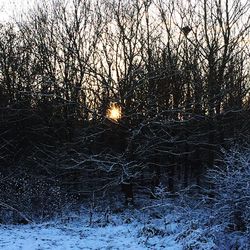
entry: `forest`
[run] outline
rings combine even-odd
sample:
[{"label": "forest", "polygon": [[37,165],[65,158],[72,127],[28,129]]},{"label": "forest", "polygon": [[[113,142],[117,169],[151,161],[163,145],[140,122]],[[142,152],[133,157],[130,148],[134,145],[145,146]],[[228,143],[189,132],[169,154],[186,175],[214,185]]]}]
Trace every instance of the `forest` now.
[{"label": "forest", "polygon": [[[68,211],[80,211],[83,205],[88,211],[89,223],[93,224],[96,210],[110,214],[119,209],[123,211],[140,209],[146,204],[156,204],[162,208],[170,201],[176,207],[183,203],[191,209],[201,204],[202,209],[209,209],[213,215],[207,220],[229,233],[240,232],[243,242],[250,242],[250,76],[250,2],[242,0],[96,0],[41,1],[21,15],[0,24],[0,224],[27,224],[47,221]],[[249,249],[249,245],[242,243],[241,248],[234,242],[233,248],[215,246],[206,249]],[[201,247],[190,246],[182,249],[205,249]],[[67,215],[66,220],[71,220],[72,215]]]}]

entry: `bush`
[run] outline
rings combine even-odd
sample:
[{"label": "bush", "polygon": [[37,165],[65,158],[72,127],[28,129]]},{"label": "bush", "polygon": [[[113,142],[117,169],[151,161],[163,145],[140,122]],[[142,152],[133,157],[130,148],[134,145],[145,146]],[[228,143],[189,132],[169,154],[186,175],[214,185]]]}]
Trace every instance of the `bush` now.
[{"label": "bush", "polygon": [[241,231],[246,232],[249,237],[250,231],[250,148],[239,149],[237,146],[227,152],[223,152],[223,163],[212,170],[209,171],[208,176],[212,185],[213,190],[215,195],[214,200],[214,206],[213,213],[216,223],[219,223],[226,227],[225,229],[233,231]]},{"label": "bush", "polygon": [[61,189],[57,182],[57,181],[40,177],[31,176],[24,174],[20,177],[15,176],[6,179],[2,178],[4,181],[0,182],[0,222],[5,223],[23,223],[27,222],[27,219],[31,221],[43,221],[57,215],[57,214],[62,212],[67,204],[73,201],[73,198],[64,193]]}]

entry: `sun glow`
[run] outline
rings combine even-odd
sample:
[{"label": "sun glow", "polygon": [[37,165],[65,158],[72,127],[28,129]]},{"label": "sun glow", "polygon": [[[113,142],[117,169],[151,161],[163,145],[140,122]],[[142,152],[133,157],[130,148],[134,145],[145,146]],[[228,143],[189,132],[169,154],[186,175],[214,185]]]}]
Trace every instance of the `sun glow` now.
[{"label": "sun glow", "polygon": [[120,118],[121,120],[122,112],[121,107],[116,103],[111,103],[107,111],[107,118],[111,119],[112,120],[117,122]]}]

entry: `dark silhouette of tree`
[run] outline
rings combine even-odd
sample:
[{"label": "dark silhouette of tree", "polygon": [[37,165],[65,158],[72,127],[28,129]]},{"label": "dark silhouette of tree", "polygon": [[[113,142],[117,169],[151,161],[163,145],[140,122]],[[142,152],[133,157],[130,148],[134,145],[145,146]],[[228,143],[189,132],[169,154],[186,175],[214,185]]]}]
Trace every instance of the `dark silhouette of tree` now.
[{"label": "dark silhouette of tree", "polygon": [[[38,4],[36,8],[26,13],[21,21],[0,26],[0,155],[1,173],[7,176],[12,172],[17,171],[17,176],[27,172],[45,179],[53,178],[58,181],[65,193],[79,193],[83,198],[102,193],[115,192],[124,179],[129,180],[129,198],[134,198],[133,194],[139,187],[141,183],[153,194],[157,185],[163,184],[168,187],[168,191],[174,192],[193,183],[204,185],[202,176],[207,168],[212,168],[218,156],[220,147],[227,147],[236,142],[249,141],[249,27],[250,21],[248,17],[249,4],[236,0],[233,4],[228,0],[208,0],[198,1],[194,4],[175,3],[171,1],[133,1],[127,0],[85,1],[70,1],[65,5],[63,1],[50,1]],[[107,119],[106,114],[111,102],[121,106],[122,118],[115,122]]]}]

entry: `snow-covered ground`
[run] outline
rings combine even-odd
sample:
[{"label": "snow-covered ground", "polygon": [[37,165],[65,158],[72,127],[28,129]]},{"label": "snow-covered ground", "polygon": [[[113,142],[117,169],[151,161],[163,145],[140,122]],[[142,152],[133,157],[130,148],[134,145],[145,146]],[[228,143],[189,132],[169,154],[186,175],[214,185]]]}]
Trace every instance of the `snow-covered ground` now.
[{"label": "snow-covered ground", "polygon": [[0,250],[43,250],[98,249],[103,250],[107,249],[122,250],[133,249],[131,250],[151,249],[156,250],[160,249],[173,250],[218,250],[236,249],[243,250],[250,250],[248,240],[238,232],[225,233],[222,227],[213,222],[213,218],[208,207],[196,208],[189,208],[172,201],[168,200],[161,202],[157,201],[146,206],[138,208],[126,208],[119,206],[119,210],[95,210],[90,212],[89,208],[81,208],[80,211],[73,213],[65,213],[58,218],[45,223],[22,225],[0,225]]},{"label": "snow-covered ground", "polygon": [[132,223],[120,225],[109,225],[100,227],[82,225],[79,223],[72,222],[66,224],[50,223],[35,225],[2,226],[0,228],[0,249],[18,250],[21,249],[29,250],[48,249],[58,250],[77,249],[131,249],[135,250],[146,249],[171,249],[175,250],[182,249],[181,245],[175,241],[175,235],[171,234],[167,236],[157,235],[159,236],[153,236],[154,232],[153,229],[148,228],[147,230],[139,223],[132,222]]}]

